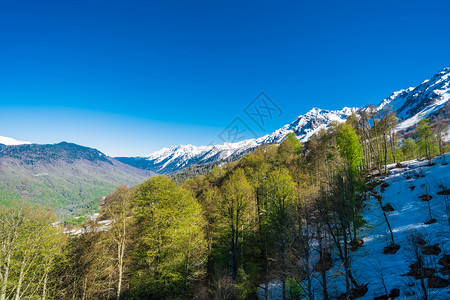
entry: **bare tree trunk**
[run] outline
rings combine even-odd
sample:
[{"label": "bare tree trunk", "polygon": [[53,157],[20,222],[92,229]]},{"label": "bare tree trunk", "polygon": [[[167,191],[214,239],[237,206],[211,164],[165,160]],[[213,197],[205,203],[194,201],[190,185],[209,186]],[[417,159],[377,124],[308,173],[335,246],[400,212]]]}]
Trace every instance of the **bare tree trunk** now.
[{"label": "bare tree trunk", "polygon": [[[266,300],[270,299],[268,293],[269,291],[268,268],[268,253],[267,236],[267,232],[265,228],[264,230],[264,239],[263,237],[264,243],[264,292],[264,296]],[[256,197],[257,208],[258,220],[259,232],[262,237],[263,230],[261,216],[261,205],[260,197]]]},{"label": "bare tree trunk", "polygon": [[1,275],[2,281],[1,292],[0,296],[0,300],[6,300],[6,295],[10,269],[11,267],[11,258],[16,245],[15,244],[19,234],[19,227],[22,221],[23,221],[22,216],[22,212],[20,209],[16,215],[14,214],[13,218],[8,221],[6,221],[3,225],[4,230],[8,232],[6,239],[3,240],[3,244],[2,248],[4,249],[2,252],[6,253],[6,262],[4,262],[4,273],[2,277]]},{"label": "bare tree trunk", "polygon": [[310,261],[310,257],[309,238],[309,227],[307,222],[306,221],[305,231],[306,229],[305,235],[304,246],[305,252],[304,250],[305,259],[307,282],[308,293],[309,299],[313,299],[312,286],[311,278]]},{"label": "bare tree trunk", "polygon": [[285,254],[285,250],[286,246],[285,245],[285,241],[284,237],[282,237],[281,246],[281,265],[282,273],[281,271],[282,287],[282,299],[285,300],[286,298],[286,273]]},{"label": "bare tree trunk", "polygon": [[380,196],[377,196],[377,199],[384,217],[387,225],[389,229],[392,242],[392,244],[396,245],[395,244],[395,243],[392,229],[389,222],[386,212],[383,209],[383,205]]},{"label": "bare tree trunk", "polygon": [[429,214],[430,220],[433,219],[432,216],[431,208],[430,201],[429,199],[428,202],[427,200]]},{"label": "bare tree trunk", "polygon": [[83,283],[83,293],[82,298],[83,300],[86,299],[87,287],[87,279],[85,276]]},{"label": "bare tree trunk", "polygon": [[4,271],[2,286],[0,299],[2,300],[6,300],[6,292],[8,281],[9,272],[10,268],[11,257],[11,253],[9,252],[7,256],[7,258],[5,266],[5,273]]},{"label": "bare tree trunk", "polygon": [[387,167],[387,159],[388,155],[387,140],[386,133],[383,133],[384,149],[384,158],[385,170],[385,174],[389,173],[388,172]]},{"label": "bare tree trunk", "polygon": [[264,238],[265,256],[265,299],[268,300],[269,298],[269,289],[268,270],[268,252],[267,237],[267,233],[265,230],[264,234]]},{"label": "bare tree trunk", "polygon": [[16,289],[15,300],[20,300],[21,296],[21,291],[23,280],[25,276],[29,269],[29,265],[27,268],[27,264],[30,264],[31,266],[31,261],[28,261],[28,259],[32,260],[33,259],[27,256],[27,254],[28,250],[26,250],[23,257],[19,274],[19,278]]},{"label": "bare tree trunk", "polygon": [[232,254],[231,252],[232,258],[232,279],[233,283],[235,283],[237,276],[237,251],[236,247],[235,234],[233,229],[232,236]]},{"label": "bare tree trunk", "polygon": [[[232,222],[232,254],[231,252],[232,258],[232,274],[231,274],[233,285],[236,285],[237,278],[238,260],[238,252],[239,224],[239,212],[240,211],[236,210],[236,215],[234,216],[235,218]],[[233,293],[232,298],[236,300],[236,295],[234,287],[233,289]]]},{"label": "bare tree trunk", "polygon": [[[346,287],[346,291],[347,299],[349,299],[350,286],[349,281],[349,270],[348,251],[348,246],[346,229],[344,227],[344,237],[343,235],[344,241],[344,263],[345,275]],[[345,218],[343,220],[345,223]]]},{"label": "bare tree trunk", "polygon": [[119,259],[118,268],[119,273],[118,280],[118,284],[116,298],[118,300],[120,299],[122,283],[123,263],[123,251],[124,245],[119,245],[118,250],[118,261]]},{"label": "bare tree trunk", "polygon": [[42,300],[45,300],[46,299],[47,291],[48,274],[47,272],[46,272],[44,279],[43,286]]},{"label": "bare tree trunk", "polygon": [[125,214],[123,217],[122,224],[123,228],[122,235],[121,239],[119,240],[118,251],[118,268],[119,274],[117,292],[116,299],[119,300],[121,296],[122,290],[122,285],[123,273],[124,263],[126,236],[126,223],[127,219]]},{"label": "bare tree trunk", "polygon": [[[428,294],[428,292],[426,287],[424,278],[421,278],[420,280],[422,291],[423,289],[423,298],[424,300],[428,300],[429,299]],[[422,273],[423,275],[423,272]]]},{"label": "bare tree trunk", "polygon": [[450,230],[450,205],[448,197],[448,195],[445,195],[444,198],[444,202],[447,218],[449,228]]},{"label": "bare tree trunk", "polygon": [[413,247],[414,255],[417,261],[421,276],[420,280],[420,284],[422,289],[423,297],[424,300],[428,300],[429,299],[428,295],[428,291],[425,284],[424,263],[423,255],[422,254],[417,242],[415,238],[413,237],[410,242],[411,242],[411,246]]},{"label": "bare tree trunk", "polygon": [[16,300],[20,300],[20,295],[22,283],[24,275],[23,274],[24,270],[23,269],[23,264],[20,271],[19,279],[17,285],[15,297],[14,299]]},{"label": "bare tree trunk", "polygon": [[343,262],[345,271],[346,291],[347,299],[349,299],[350,286],[349,279],[349,275],[348,269],[349,271],[348,250],[347,229],[347,220],[345,210],[345,200],[344,183],[342,178],[340,178],[340,182],[341,204],[341,212],[340,217],[341,225],[343,232],[343,239],[344,245],[343,254],[344,258]]},{"label": "bare tree trunk", "polygon": [[430,165],[431,165],[432,161],[431,152],[431,144],[428,137],[425,137],[425,148],[426,156],[428,160]]},{"label": "bare tree trunk", "polygon": [[393,157],[393,159],[394,165],[396,162],[396,152],[395,137],[395,133],[392,129],[391,131],[391,145]]},{"label": "bare tree trunk", "polygon": [[321,227],[319,224],[318,231],[319,248],[319,252],[321,263],[321,274],[322,280],[323,294],[323,298],[324,300],[328,300],[329,299],[328,295],[327,282],[327,277],[325,267],[325,260],[323,242],[323,237],[321,229]]},{"label": "bare tree trunk", "polygon": [[375,141],[377,148],[377,155],[376,153],[377,159],[377,166],[379,170],[379,171],[381,175],[382,167],[382,163],[381,152],[380,143],[378,137],[379,136],[375,136]]}]

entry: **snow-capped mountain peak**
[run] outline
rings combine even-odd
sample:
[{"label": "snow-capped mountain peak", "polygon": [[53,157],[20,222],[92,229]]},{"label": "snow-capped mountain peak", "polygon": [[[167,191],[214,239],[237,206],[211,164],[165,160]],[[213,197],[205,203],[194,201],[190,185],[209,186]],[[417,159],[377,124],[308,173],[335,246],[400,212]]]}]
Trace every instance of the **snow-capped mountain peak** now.
[{"label": "snow-capped mountain peak", "polygon": [[[217,145],[200,146],[188,145],[181,145],[164,148],[145,157],[135,158],[140,165],[145,164],[151,166],[150,170],[163,173],[171,172],[188,166],[194,164],[206,163],[220,160],[224,160],[233,156],[240,156],[264,144],[279,144],[289,132],[295,132],[298,138],[303,142],[307,140],[314,134],[320,130],[326,128],[332,121],[343,122],[350,115],[358,109],[346,107],[339,111],[327,110],[317,108],[313,108],[305,114],[299,116],[292,122],[271,133],[256,139],[249,139],[234,143],[225,143]],[[129,163],[128,157],[126,162]]]},{"label": "snow-capped mountain peak", "polygon": [[335,121],[340,122],[344,122],[348,116],[355,112],[359,109],[355,108],[351,108],[345,107],[339,111],[335,110],[327,110],[316,108],[314,108],[308,112],[304,115],[299,116],[293,123],[291,123],[288,129],[295,132],[297,136],[302,142],[306,141],[314,134],[322,129],[325,129],[331,122]]},{"label": "snow-capped mountain peak", "polygon": [[[345,107],[340,110],[327,110],[315,107],[306,113],[297,117],[292,123],[285,125],[271,133],[255,139],[249,139],[235,143],[226,143],[219,145],[198,146],[190,145],[181,145],[164,148],[145,157],[131,158],[117,158],[123,162],[139,167],[160,173],[167,173],[182,169],[190,165],[218,161],[241,156],[264,144],[279,144],[289,132],[294,132],[300,141],[305,142],[313,135],[322,129],[326,129],[331,122],[344,122],[352,113],[357,113],[361,109]],[[430,79],[424,81],[416,87],[410,87],[393,93],[374,108],[380,110],[390,106],[395,110],[400,120],[396,130],[403,130],[415,125],[421,119],[439,114],[444,118],[450,118],[449,108],[450,90],[450,68],[445,68]]]}]

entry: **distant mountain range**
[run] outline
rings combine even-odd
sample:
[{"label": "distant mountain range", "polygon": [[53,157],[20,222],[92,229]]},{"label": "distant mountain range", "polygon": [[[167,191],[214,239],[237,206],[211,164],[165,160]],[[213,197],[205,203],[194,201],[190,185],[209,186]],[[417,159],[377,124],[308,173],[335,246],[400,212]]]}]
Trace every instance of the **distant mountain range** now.
[{"label": "distant mountain range", "polygon": [[155,174],[153,172],[136,168],[118,161],[94,149],[64,142],[51,145],[25,144],[8,140],[11,145],[0,144],[0,203],[6,204],[21,199],[36,203],[53,208],[60,217],[68,216],[90,212],[97,209],[97,203],[100,198],[113,191],[115,187],[121,184],[134,185]]},{"label": "distant mountain range", "polygon": [[[339,111],[333,111],[315,108],[305,114],[298,117],[291,123],[284,126],[272,133],[259,138],[249,139],[235,143],[226,143],[219,145],[200,146],[186,145],[181,145],[164,148],[145,157],[117,157],[116,159],[122,162],[139,168],[153,171],[159,173],[169,173],[180,170],[192,165],[223,161],[239,157],[264,144],[280,143],[289,132],[294,132],[302,142],[307,141],[312,135],[325,128],[333,121],[344,122],[348,116],[365,108],[350,108],[346,107]],[[407,130],[423,118],[428,117],[432,119],[438,116],[445,119],[450,119],[449,107],[450,89],[449,85],[450,79],[450,68],[445,68],[416,87],[412,87],[395,92],[379,104],[375,109],[381,109],[389,105],[396,111],[400,121],[397,127],[398,130]]]}]

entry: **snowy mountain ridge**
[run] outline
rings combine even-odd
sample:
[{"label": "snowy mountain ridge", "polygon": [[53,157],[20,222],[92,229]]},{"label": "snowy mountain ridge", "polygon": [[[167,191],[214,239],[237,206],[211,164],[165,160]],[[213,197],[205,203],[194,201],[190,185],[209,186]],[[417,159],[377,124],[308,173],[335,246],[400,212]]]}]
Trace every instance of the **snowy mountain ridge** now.
[{"label": "snowy mountain ridge", "polygon": [[193,164],[200,164],[223,160],[236,156],[243,155],[264,144],[279,144],[289,132],[294,132],[302,142],[307,141],[312,135],[325,128],[333,121],[344,122],[347,117],[353,113],[356,113],[358,109],[345,107],[341,110],[327,110],[316,108],[312,109],[304,115],[301,115],[292,122],[271,133],[258,138],[249,139],[234,143],[225,143],[217,145],[202,146],[186,145],[181,145],[164,148],[145,157],[129,158],[116,158],[124,163],[128,163],[134,166],[139,166],[160,173],[166,173],[175,171],[186,167]]},{"label": "snowy mountain ridge", "polygon": [[414,88],[412,87],[396,92],[381,102],[377,109],[382,109],[390,105],[396,113],[400,121],[396,128],[399,130],[404,130],[414,125],[422,119],[427,117],[437,112],[442,109],[442,117],[449,118],[448,105],[450,97],[450,68],[444,68],[443,70],[434,75],[431,79],[423,81],[421,84]]},{"label": "snowy mountain ridge", "polygon": [[[264,144],[279,144],[289,132],[295,132],[300,141],[305,142],[313,135],[322,129],[326,129],[332,121],[344,122],[348,116],[368,107],[352,108],[345,107],[341,110],[327,110],[314,107],[305,114],[298,116],[292,123],[287,124],[271,133],[255,139],[249,139],[235,143],[226,143],[218,145],[199,146],[189,145],[181,145],[164,148],[145,157],[123,158],[116,158],[119,160],[137,167],[148,169],[158,173],[168,173],[182,169],[190,165],[206,163],[223,160],[243,155]],[[376,110],[391,107],[395,110],[399,119],[399,123],[395,129],[400,130],[405,130],[414,125],[423,118],[438,115],[444,118],[450,118],[449,108],[450,104],[450,68],[445,68],[430,79],[424,81],[416,87],[411,87],[397,91],[392,94],[375,107]]]}]

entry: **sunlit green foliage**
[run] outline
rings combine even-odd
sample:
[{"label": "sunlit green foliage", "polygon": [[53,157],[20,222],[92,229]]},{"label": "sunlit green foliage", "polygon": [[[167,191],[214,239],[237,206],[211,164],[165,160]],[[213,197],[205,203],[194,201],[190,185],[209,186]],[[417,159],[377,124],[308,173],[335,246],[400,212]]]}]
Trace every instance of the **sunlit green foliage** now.
[{"label": "sunlit green foliage", "polygon": [[438,148],[434,139],[431,125],[428,123],[428,119],[422,119],[417,125],[415,132],[417,138],[417,142],[421,155],[425,156],[430,162],[431,160],[432,156],[438,152]]},{"label": "sunlit green foliage", "polygon": [[353,172],[355,172],[361,167],[362,161],[362,156],[361,147],[359,142],[359,138],[353,128],[350,124],[344,123],[340,129],[337,134],[336,140],[340,150],[342,157],[346,160],[348,165]]},{"label": "sunlit green foliage", "polygon": [[65,237],[59,228],[52,228],[51,223],[57,220],[51,212],[19,202],[10,207],[0,207],[0,299],[38,299],[53,298],[56,292],[55,289],[57,278],[50,276],[55,269],[56,263],[62,256],[62,252],[65,242]]},{"label": "sunlit green foliage", "polygon": [[405,160],[409,160],[414,159],[417,157],[417,152],[418,148],[416,142],[411,138],[407,138],[402,141],[402,149]]},{"label": "sunlit green foliage", "polygon": [[134,200],[137,235],[133,270],[131,294],[132,298],[168,298],[175,299],[187,294],[190,284],[201,276],[206,257],[206,242],[203,230],[204,226],[204,219],[201,213],[201,208],[194,197],[187,191],[178,187],[175,182],[164,176],[156,176],[137,187]]}]

